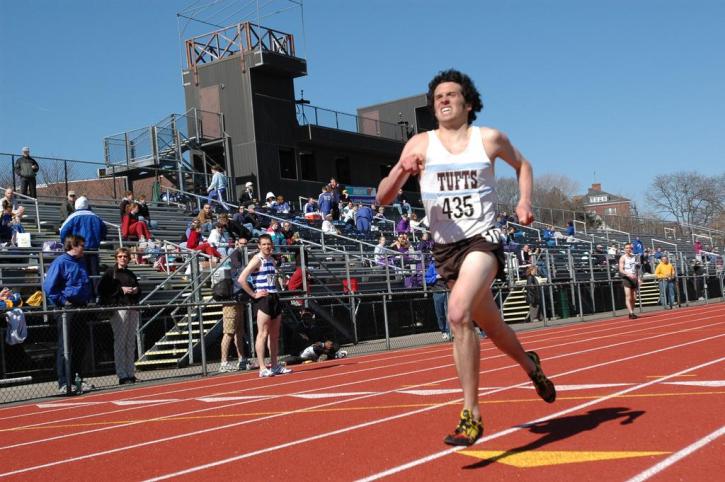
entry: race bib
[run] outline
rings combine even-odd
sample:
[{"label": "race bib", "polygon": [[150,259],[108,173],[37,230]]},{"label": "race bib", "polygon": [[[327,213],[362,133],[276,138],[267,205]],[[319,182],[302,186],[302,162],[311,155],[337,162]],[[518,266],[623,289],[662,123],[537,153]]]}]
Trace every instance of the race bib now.
[{"label": "race bib", "polygon": [[438,219],[442,221],[451,221],[480,219],[482,215],[482,205],[478,192],[472,194],[439,196],[436,201],[436,211],[438,214]]}]

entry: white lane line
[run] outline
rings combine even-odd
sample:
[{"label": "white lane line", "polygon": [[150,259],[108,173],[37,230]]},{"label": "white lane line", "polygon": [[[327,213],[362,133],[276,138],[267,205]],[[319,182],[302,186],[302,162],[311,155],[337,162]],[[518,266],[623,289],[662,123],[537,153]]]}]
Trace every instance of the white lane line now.
[{"label": "white lane line", "polygon": [[333,398],[340,397],[350,397],[364,395],[375,395],[380,392],[340,392],[338,393],[318,393],[296,394],[290,394],[286,395],[294,398],[311,399]]},{"label": "white lane line", "polygon": [[[671,455],[657,464],[644,471],[627,481],[628,482],[641,482],[646,480],[674,464],[685,457],[689,456],[697,450],[712,442],[721,436],[725,434],[725,426],[722,427],[679,451]],[[714,478],[718,477],[713,473]]]},{"label": "white lane line", "polygon": [[[122,428],[145,423],[145,420],[121,424],[69,433],[4,446],[0,446],[0,450],[10,449],[58,440],[83,435]],[[642,341],[649,340],[718,325],[723,323],[721,321],[711,325],[706,325],[669,332],[638,339],[606,345],[550,357],[550,359],[573,356]],[[306,393],[320,390],[366,383],[405,375],[398,372],[390,375],[343,383],[326,387],[318,387],[297,393]],[[156,418],[159,420],[233,407],[254,401],[245,401],[204,409],[200,409],[183,412],[178,412]],[[453,366],[453,363],[406,372],[411,374],[437,370]],[[538,348],[537,349],[566,346],[593,340],[586,339]],[[483,374],[510,368],[517,365],[508,365],[501,367],[482,371]],[[114,411],[74,418],[78,419],[91,418],[95,416],[107,415]],[[46,425],[60,422],[56,420],[27,426],[23,428]],[[373,367],[354,371],[349,373],[357,373],[376,370],[380,367]],[[439,383],[457,380],[457,376],[434,381],[434,383]],[[134,410],[147,407],[142,406],[115,411]],[[408,362],[399,363],[397,367],[409,363],[419,363],[419,360]],[[283,382],[276,385],[277,387],[294,383],[296,382]],[[642,331],[638,329],[631,332],[618,332],[619,335]],[[506,357],[500,353],[488,359]],[[611,337],[617,335],[608,335],[603,337],[595,337],[594,340]],[[313,380],[331,377],[339,375],[326,375]],[[666,326],[677,325],[688,322],[686,321],[671,324]],[[251,390],[260,387],[252,387],[241,391]],[[65,419],[64,424],[75,419]],[[430,382],[420,384],[420,386],[429,385]],[[156,407],[164,404],[150,405]],[[713,317],[707,317],[700,320],[708,319]],[[519,384],[523,386],[529,384]],[[435,359],[440,357],[432,357]],[[381,392],[384,394],[389,392]]]},{"label": "white lane line", "polygon": [[207,397],[203,397],[196,399],[200,401],[209,403],[218,402],[236,401],[243,400],[253,400],[268,399],[274,397],[269,395],[247,395],[243,396],[234,396],[212,397],[214,396]]},{"label": "white lane line", "polygon": [[[554,413],[496,433],[479,439],[474,445],[478,445],[491,440],[505,436],[533,425],[559,417],[574,412],[616,397],[650,386],[695,370],[725,361],[725,356],[693,367],[691,367],[676,373],[664,376],[646,383],[636,385],[582,404]],[[469,447],[454,447],[412,461],[372,475],[358,480],[355,482],[369,482],[383,478],[426,463],[459,451],[465,449],[469,449]],[[717,338],[724,335],[708,338],[708,339]],[[657,350],[656,352],[666,350]]]},{"label": "white lane line", "polygon": [[[118,452],[156,443],[161,443],[169,440],[196,435],[204,431],[176,435],[172,437],[149,441],[134,445],[121,447],[107,451],[49,463],[39,466],[20,469],[21,472],[29,471],[48,466],[57,465],[77,460],[85,459],[90,457]],[[639,343],[643,341],[700,329],[719,325],[723,322],[718,322],[713,324],[704,325],[651,336],[630,341],[616,343],[555,356],[549,358],[558,358],[567,357],[633,343]],[[146,423],[146,420],[120,425],[116,425],[56,436],[40,440],[36,440],[3,447],[1,449],[8,449],[87,434],[116,429]],[[207,431],[224,429],[277,417],[294,414],[302,411],[334,405],[365,398],[374,395],[368,395],[311,407],[304,409],[262,417],[224,426],[213,427]],[[340,386],[352,385],[389,378],[440,369],[440,366],[393,374],[361,381],[348,382],[327,388],[336,388]],[[251,402],[247,401],[217,407],[167,415],[152,420],[158,420],[236,406]],[[601,366],[630,358],[615,361],[575,370],[561,374],[559,376]],[[509,365],[485,371],[481,373],[489,373],[504,370],[518,365]],[[510,388],[525,386],[527,382],[488,392],[495,393]],[[434,384],[457,379],[456,376],[435,381]],[[391,390],[387,392],[380,392],[379,395],[396,392]],[[431,410],[447,404],[443,403],[431,408]],[[432,382],[423,382],[420,386],[428,385]],[[561,345],[575,344],[576,342]],[[497,355],[502,358],[505,355]],[[0,477],[6,475],[0,473]],[[316,390],[311,388],[310,392]],[[676,345],[676,347],[685,345]],[[11,473],[20,473],[16,471]],[[635,358],[641,355],[636,355]]]},{"label": "white lane line", "polygon": [[[581,343],[600,340],[606,338],[616,337],[648,330],[649,327],[638,324],[637,329],[624,332],[619,332],[609,335],[592,337],[551,345],[535,348],[538,350],[552,348],[556,348]],[[133,407],[120,410],[112,411],[101,413],[96,413],[75,417],[66,418],[62,420],[53,420],[12,428],[13,431],[21,429],[50,425],[61,421],[65,423],[72,421],[103,416],[126,411],[136,410],[140,407]],[[365,368],[364,369],[330,375],[325,375],[311,380],[318,380],[346,375],[355,374],[367,371],[374,371],[388,366],[387,362],[385,366]],[[437,355],[432,357],[410,361],[403,362],[399,362],[398,366],[410,364],[418,364],[422,361],[433,360],[440,358],[445,358],[450,356],[450,349],[446,347],[444,355]],[[35,442],[27,442],[20,445],[24,445],[43,442],[53,440],[62,437],[86,434],[98,430],[106,430],[104,429],[95,429],[91,431],[83,431],[47,439],[42,439]],[[231,392],[224,392],[208,395],[209,397],[222,396],[243,391],[251,391],[261,387],[255,386],[239,390],[235,390]],[[689,317],[681,316],[686,319],[681,321],[658,325],[659,329],[690,323]],[[319,388],[319,390],[330,388],[336,388],[352,384],[383,379],[379,377],[361,381],[334,385],[330,387]],[[506,357],[494,347],[482,349],[482,356],[487,351],[494,351],[499,353],[489,359]],[[278,383],[275,387],[294,384],[310,380],[309,377],[304,379]],[[208,388],[227,385],[238,385],[239,381],[210,385]],[[165,393],[176,393],[184,391],[196,390],[200,387],[195,387],[191,388],[178,390],[173,390]],[[598,333],[610,331],[609,328],[604,330],[592,330],[593,333],[588,333],[587,336]],[[154,394],[152,394],[129,398],[129,400],[143,399]],[[447,364],[431,368],[430,370],[434,370],[451,366],[453,364]],[[176,416],[187,415],[195,412],[190,412],[178,413],[170,416]],[[707,316],[696,321],[703,321],[707,319],[715,318],[715,316]],[[0,447],[0,450],[15,447],[19,445],[8,446]],[[599,348],[599,349],[617,346],[617,343]],[[107,429],[121,428],[125,425],[118,425]],[[455,380],[457,377],[441,380],[446,381]],[[315,390],[307,390],[299,393],[311,392]],[[256,379],[250,378],[245,381],[252,381]],[[713,309],[704,314],[710,314]],[[490,371],[485,371],[481,373],[487,373]],[[666,332],[663,336],[669,335]],[[386,357],[386,362],[390,359]],[[587,351],[583,351],[579,353],[584,353]],[[219,408],[227,408],[225,407],[216,407]],[[630,342],[623,342],[625,344]],[[672,317],[671,319],[678,317]],[[7,431],[7,429],[1,431]]]},{"label": "white lane line", "polygon": [[[412,411],[367,422],[270,447],[190,468],[150,479],[146,482],[164,480],[199,471],[262,454],[351,431],[437,409],[450,404],[459,402],[463,399],[459,399]],[[725,360],[724,357],[689,369],[629,388],[620,391],[540,419],[528,422],[528,424],[536,423],[560,416],[620,395],[646,387],[670,378]],[[721,334],[652,351],[573,370],[552,376],[552,378],[604,366],[674,349],[723,337],[725,334]],[[408,468],[462,449],[462,446],[434,454],[418,461],[412,465],[399,466],[399,470],[392,469],[381,474],[389,475]],[[488,440],[499,437],[523,428],[523,425],[484,438]],[[484,395],[498,392],[523,385],[519,384],[489,392]],[[362,480],[375,480],[374,477]]]},{"label": "white lane line", "polygon": [[143,405],[155,404],[168,403],[180,402],[182,400],[178,399],[144,400],[125,399],[127,400],[122,400],[110,401],[110,403],[116,405],[120,406]]},{"label": "white lane line", "polygon": [[[569,337],[572,332],[589,336],[596,334],[610,331],[618,327],[611,327],[626,322],[629,326],[630,320],[626,320],[608,319],[610,320],[593,321],[588,323],[584,326],[580,325],[570,325],[559,328],[546,329],[544,334],[540,330],[529,332],[532,336],[522,336],[522,341],[530,342],[535,340],[540,333],[548,337],[535,341],[550,341]],[[12,428],[15,430],[40,426],[49,425],[61,421],[65,423],[72,421],[108,415],[123,412],[132,411],[145,408],[143,407],[134,407],[100,413],[95,413],[74,417],[68,417],[61,420],[53,420]],[[235,381],[201,386],[195,386],[188,388],[171,390],[152,394],[140,395],[128,399],[140,399],[151,396],[165,395],[187,391],[198,390],[202,388],[206,389],[231,385],[239,385],[239,380]],[[403,362],[399,362],[398,365],[402,365],[414,363],[419,363],[422,361],[450,356],[450,349],[446,346],[441,347],[437,347],[433,350],[425,350],[424,355],[432,354],[436,354],[440,352],[446,352],[442,355],[437,355],[429,358]],[[386,357],[385,366],[374,367],[342,373],[317,377],[317,380],[368,371],[376,370],[387,366],[391,357]],[[552,348],[606,338],[608,336],[589,338],[537,348],[538,349]],[[667,318],[671,319],[685,318],[685,320],[664,325],[657,325],[661,328],[682,324],[690,322],[690,317],[684,312],[680,312],[678,316]],[[689,310],[687,313],[701,312],[703,314],[710,314],[719,310],[719,307],[708,306],[704,306],[700,309],[694,310]],[[19,417],[30,415],[44,414],[46,413],[67,410],[74,407],[66,407],[40,412],[36,412],[9,417],[15,420]],[[395,355],[391,358],[404,358],[412,355],[410,350],[405,350],[405,354]],[[209,396],[219,396],[239,392],[239,390],[235,390],[231,392],[221,392]],[[661,322],[654,317],[648,317],[648,324],[659,323]],[[482,356],[487,351],[496,351],[496,347],[482,348]],[[357,360],[368,357],[379,356],[378,354],[370,354],[354,358]],[[300,380],[279,383],[277,386],[289,384],[299,383]],[[642,331],[648,329],[641,324],[636,325],[640,328],[633,331],[634,332]],[[130,391],[143,390],[148,390],[147,387],[125,391],[124,395],[127,395]],[[85,398],[91,398],[95,396],[102,396],[105,394],[91,394]],[[246,391],[256,389],[260,387],[251,387],[241,390]],[[617,336],[633,332],[618,333],[609,336]],[[346,385],[344,384],[338,384],[329,388],[334,388]],[[255,380],[251,378],[242,381],[242,383]],[[696,321],[700,321],[714,317],[700,318]],[[562,334],[567,336],[549,336],[553,334]],[[198,380],[188,382],[189,384],[198,382]],[[0,450],[7,448],[12,448],[10,447],[0,447]],[[414,348],[415,354],[420,350]],[[307,378],[301,381],[308,381],[311,379]],[[80,432],[78,434],[88,433],[86,432]],[[597,328],[589,330],[590,327]],[[176,415],[187,415],[185,413]],[[181,384],[186,384],[186,382],[181,382]],[[450,365],[442,365],[445,367]]]},{"label": "white lane line", "polygon": [[716,380],[714,381],[684,381],[668,382],[665,384],[674,385],[690,386],[711,387],[725,387],[725,380]]}]

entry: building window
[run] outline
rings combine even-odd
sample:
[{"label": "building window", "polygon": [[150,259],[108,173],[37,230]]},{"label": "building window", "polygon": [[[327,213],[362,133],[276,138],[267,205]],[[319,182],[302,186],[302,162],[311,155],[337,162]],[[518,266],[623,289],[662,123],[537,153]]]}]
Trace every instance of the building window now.
[{"label": "building window", "polygon": [[344,184],[350,184],[351,180],[350,160],[346,156],[341,158],[335,158],[335,165],[336,179],[339,183]]},{"label": "building window", "polygon": [[289,149],[279,149],[279,158],[280,174],[281,178],[297,180],[297,169],[296,162],[293,150]]},{"label": "building window", "polygon": [[616,215],[617,213],[617,208],[615,207],[607,207],[609,208],[605,208],[605,215]]},{"label": "building window", "polygon": [[307,181],[318,181],[317,176],[317,172],[315,158],[314,153],[310,152],[299,152],[300,164],[300,169],[301,179]]}]

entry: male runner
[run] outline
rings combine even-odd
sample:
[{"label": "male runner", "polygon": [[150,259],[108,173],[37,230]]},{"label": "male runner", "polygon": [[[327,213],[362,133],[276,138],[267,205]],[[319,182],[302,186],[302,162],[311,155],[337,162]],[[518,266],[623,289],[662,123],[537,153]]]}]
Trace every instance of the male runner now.
[{"label": "male runner", "polygon": [[502,234],[495,226],[495,189],[494,160],[499,157],[515,169],[518,177],[520,196],[516,211],[520,223],[529,224],[534,220],[531,206],[532,170],[530,164],[502,132],[491,128],[471,126],[477,112],[483,108],[479,93],[468,76],[452,69],[438,74],[429,84],[428,103],[438,122],[438,130],[416,135],[406,143],[399,161],[378,187],[377,202],[388,205],[411,175],[418,175],[422,197],[434,242],[433,253],[439,273],[450,288],[448,319],[454,338],[453,355],[464,396],[463,408],[458,426],[444,441],[450,445],[471,445],[484,433],[478,403],[480,343],[474,328],[474,322],[490,337],[497,347],[518,363],[531,378],[540,397],[551,404],[556,398],[555,386],[543,374],[537,353],[524,351],[514,332],[502,320],[490,288],[495,276],[503,270]]},{"label": "male runner", "polygon": [[[261,234],[258,240],[259,252],[252,258],[239,276],[238,281],[243,288],[254,300],[254,311],[256,311],[258,332],[255,343],[256,354],[260,369],[259,377],[269,377],[288,373],[292,371],[277,362],[278,342],[282,309],[280,304],[276,282],[277,273],[272,254],[274,247],[270,234]],[[264,360],[267,344],[270,352],[270,368],[266,368]],[[250,286],[248,279],[251,274],[254,284],[254,289]]]},{"label": "male runner", "polygon": [[637,272],[639,255],[633,255],[633,245],[627,242],[624,246],[624,254],[619,258],[618,268],[623,284],[625,296],[625,303],[629,313],[629,319],[636,319],[639,317],[634,313],[635,297],[639,284]]}]

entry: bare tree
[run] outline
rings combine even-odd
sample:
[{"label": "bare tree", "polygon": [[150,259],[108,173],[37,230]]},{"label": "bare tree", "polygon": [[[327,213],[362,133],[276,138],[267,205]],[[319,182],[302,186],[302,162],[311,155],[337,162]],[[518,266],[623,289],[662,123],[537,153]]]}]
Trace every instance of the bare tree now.
[{"label": "bare tree", "polygon": [[725,205],[725,190],[722,185],[725,181],[725,173],[715,176],[705,176],[694,171],[681,171],[670,174],[657,175],[653,180],[646,197],[653,210],[673,219],[682,224],[692,224],[706,226],[722,216],[723,209]]},{"label": "bare tree", "polygon": [[518,202],[519,193],[518,182],[515,178],[507,177],[497,178],[496,191],[499,204],[503,205],[505,210],[513,210]]}]

